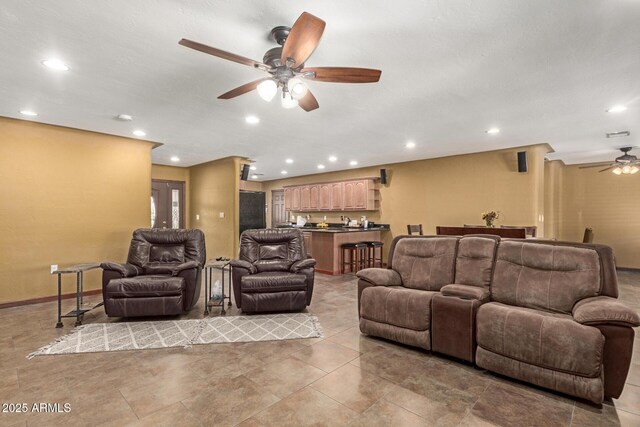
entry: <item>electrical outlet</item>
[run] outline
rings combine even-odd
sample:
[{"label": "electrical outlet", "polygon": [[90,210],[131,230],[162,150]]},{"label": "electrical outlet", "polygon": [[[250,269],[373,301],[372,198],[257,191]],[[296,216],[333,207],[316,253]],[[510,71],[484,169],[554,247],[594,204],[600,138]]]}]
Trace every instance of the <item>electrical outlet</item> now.
[{"label": "electrical outlet", "polygon": [[54,264],[50,266],[50,270],[51,274],[52,274],[57,271],[58,267],[58,265],[56,264]]}]

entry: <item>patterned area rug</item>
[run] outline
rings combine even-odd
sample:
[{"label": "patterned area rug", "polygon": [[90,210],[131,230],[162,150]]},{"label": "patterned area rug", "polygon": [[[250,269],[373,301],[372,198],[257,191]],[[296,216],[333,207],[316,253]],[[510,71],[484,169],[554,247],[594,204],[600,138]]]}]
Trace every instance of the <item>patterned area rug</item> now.
[{"label": "patterned area rug", "polygon": [[107,323],[82,325],[76,328],[69,334],[61,337],[27,356],[29,358],[40,355],[64,354],[179,347],[188,347],[195,344],[284,340],[322,337],[322,331],[317,317],[302,313],[285,314],[219,317],[189,320]]}]

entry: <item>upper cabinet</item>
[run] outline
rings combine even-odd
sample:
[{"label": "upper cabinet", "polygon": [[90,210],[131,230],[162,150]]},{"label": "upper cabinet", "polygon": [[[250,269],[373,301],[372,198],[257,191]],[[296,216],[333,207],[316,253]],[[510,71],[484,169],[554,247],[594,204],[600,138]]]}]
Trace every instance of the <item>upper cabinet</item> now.
[{"label": "upper cabinet", "polygon": [[292,211],[351,211],[378,210],[378,190],[373,178],[335,182],[285,187],[285,209]]}]

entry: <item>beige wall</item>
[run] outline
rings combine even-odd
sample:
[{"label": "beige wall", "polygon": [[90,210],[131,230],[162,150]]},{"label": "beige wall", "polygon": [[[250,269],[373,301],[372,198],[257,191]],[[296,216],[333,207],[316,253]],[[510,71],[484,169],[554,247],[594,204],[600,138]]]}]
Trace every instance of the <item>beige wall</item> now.
[{"label": "beige wall", "polygon": [[153,164],[151,170],[151,179],[177,181],[181,181],[185,182],[185,227],[190,228],[190,173],[190,169],[185,167],[178,167]]},{"label": "beige wall", "polygon": [[[50,264],[66,265],[107,260],[125,261],[132,231],[137,227],[148,227],[150,214],[151,144],[142,141],[0,117],[0,201],[0,303],[24,300],[55,295],[57,291],[55,276],[50,275]],[[85,274],[85,289],[100,289],[100,269]],[[66,276],[63,292],[68,293],[75,290],[75,277]]]},{"label": "beige wall", "polygon": [[594,242],[607,244],[613,247],[618,267],[640,268],[640,175],[617,176],[609,171],[599,173],[600,168],[580,169],[578,164],[563,167],[563,179],[561,203],[562,215],[560,234],[562,240],[581,240],[586,226],[594,229]]},{"label": "beige wall", "polygon": [[[496,224],[515,225],[538,225],[542,232],[542,215],[544,211],[544,156],[549,150],[547,144],[442,158],[401,163],[264,182],[262,187],[267,193],[268,206],[271,204],[271,190],[281,188],[285,185],[310,183],[354,178],[379,176],[381,166],[387,169],[389,184],[380,187],[380,210],[376,212],[343,212],[351,218],[358,219],[364,214],[372,221],[391,224],[391,233],[386,233],[385,243],[389,244],[394,236],[406,233],[406,225],[422,223],[426,234],[434,234],[437,225],[459,226],[465,224],[482,224],[481,215],[483,211],[494,209],[502,212],[502,217]],[[528,152],[529,173],[518,173],[516,153],[523,150]],[[337,222],[342,212],[326,214],[328,222]],[[325,213],[310,213],[312,223],[321,220]]]},{"label": "beige wall", "polygon": [[[191,227],[200,229],[205,233],[207,253],[207,257],[211,258],[219,256],[234,257],[238,251],[238,241],[239,223],[238,218],[240,157],[231,157],[201,164],[190,168],[190,204],[191,216],[190,221]],[[220,218],[220,212],[224,213],[224,218]]]}]

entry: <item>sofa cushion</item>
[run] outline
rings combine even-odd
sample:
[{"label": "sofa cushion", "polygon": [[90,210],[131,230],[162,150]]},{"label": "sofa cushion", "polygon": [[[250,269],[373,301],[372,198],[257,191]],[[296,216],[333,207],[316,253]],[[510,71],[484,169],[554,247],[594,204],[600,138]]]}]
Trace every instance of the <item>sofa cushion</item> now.
[{"label": "sofa cushion", "polygon": [[298,274],[283,272],[262,272],[255,274],[243,276],[241,280],[241,291],[244,293],[265,293],[289,291],[293,291],[297,290],[304,291],[307,287],[305,274]]},{"label": "sofa cushion", "polygon": [[365,319],[404,328],[420,331],[428,330],[430,325],[431,300],[435,292],[423,291],[396,286],[386,287],[378,286],[364,289],[361,296],[360,316]]},{"label": "sofa cushion", "polygon": [[577,323],[571,316],[544,312],[527,308],[510,306],[492,302],[480,306],[477,315],[477,342],[480,347],[503,356],[540,367],[592,378],[598,377],[601,372],[604,338],[598,329]]},{"label": "sofa cushion", "polygon": [[392,268],[400,274],[403,286],[408,288],[435,291],[447,284],[453,283],[457,241],[457,237],[405,237],[397,241],[393,253]]},{"label": "sofa cushion", "polygon": [[493,236],[489,237],[469,236],[465,236],[460,239],[457,252],[456,260],[455,283],[458,284],[489,288],[496,252],[496,247],[498,244],[499,238]]},{"label": "sofa cushion", "polygon": [[565,246],[537,243],[528,243],[524,241],[502,241],[498,249],[495,270],[491,287],[492,300],[510,305],[541,309],[561,313],[570,313],[576,302],[582,299],[598,295],[600,290],[600,263],[598,254],[593,248]]},{"label": "sofa cushion", "polygon": [[157,297],[182,295],[184,291],[185,285],[184,278],[159,275],[149,275],[109,280],[105,287],[105,291],[108,298],[138,298]]}]

